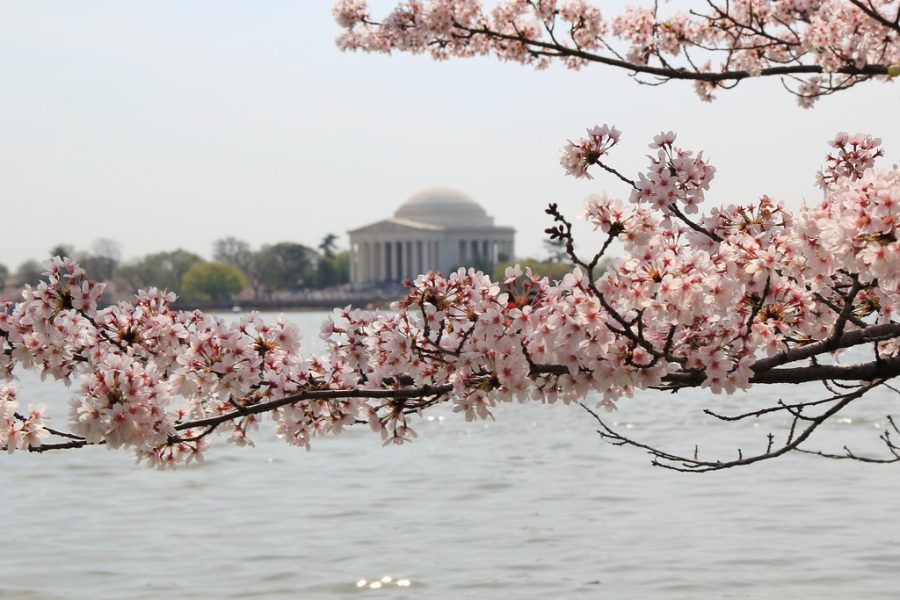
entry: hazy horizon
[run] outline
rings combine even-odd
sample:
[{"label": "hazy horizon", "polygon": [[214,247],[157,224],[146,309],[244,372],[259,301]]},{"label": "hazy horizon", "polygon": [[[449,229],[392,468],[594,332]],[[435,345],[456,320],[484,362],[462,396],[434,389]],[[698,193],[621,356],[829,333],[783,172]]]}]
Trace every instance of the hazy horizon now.
[{"label": "hazy horizon", "polygon": [[[711,104],[700,103],[688,83],[673,82],[658,88],[637,85],[624,73],[593,66],[576,73],[557,67],[541,72],[491,59],[454,60],[436,63],[426,56],[345,54],[335,48],[331,1],[306,4],[166,1],[151,4],[0,1],[0,83],[4,90],[0,124],[0,159],[6,168],[0,184],[0,203],[10,213],[0,243],[0,262],[14,270],[24,259],[44,259],[52,246],[66,243],[85,250],[99,237],[120,241],[125,259],[180,247],[209,258],[213,240],[232,235],[258,245],[290,240],[315,247],[327,232],[339,234],[341,247],[347,247],[346,231],[388,217],[408,197],[425,188],[445,186],[459,189],[483,205],[499,225],[515,226],[519,256],[541,256],[546,202],[557,202],[570,217],[578,216],[584,196],[602,190],[623,198],[628,191],[609,176],[583,182],[565,176],[556,159],[563,143],[596,123],[616,124],[625,134],[610,160],[626,172],[636,173],[646,164],[647,143],[661,130],[676,130],[682,146],[704,151],[718,169],[708,206],[752,201],[765,193],[796,208],[802,200],[818,201],[814,175],[828,149],[825,143],[839,130],[880,135],[888,156],[881,164],[895,163],[900,147],[900,120],[896,119],[897,86],[874,81],[821,100],[814,110],[801,110],[776,80],[746,81]],[[581,244],[593,243],[587,226],[579,226]]]}]

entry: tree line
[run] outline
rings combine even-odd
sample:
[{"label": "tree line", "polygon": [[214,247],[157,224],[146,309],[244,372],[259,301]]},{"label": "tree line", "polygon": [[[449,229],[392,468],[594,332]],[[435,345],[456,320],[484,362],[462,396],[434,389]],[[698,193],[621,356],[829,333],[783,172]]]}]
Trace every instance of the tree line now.
[{"label": "tree line", "polygon": [[[231,236],[219,239],[213,243],[211,261],[181,248],[153,253],[128,261],[122,261],[121,245],[114,240],[103,238],[96,240],[88,250],[77,250],[70,245],[60,244],[50,249],[49,256],[74,257],[98,280],[114,282],[113,291],[124,297],[136,290],[154,287],[173,292],[185,301],[218,304],[227,303],[248,290],[255,302],[271,300],[276,293],[325,288],[349,283],[350,252],[338,248],[336,234],[326,234],[316,249],[298,243],[286,242],[264,245],[255,251],[247,241]],[[530,268],[535,275],[555,281],[562,279],[571,269],[564,247],[556,241],[545,240],[542,258],[504,259],[495,264],[479,259],[462,267],[474,267],[502,281],[507,267],[517,264],[523,269]],[[30,258],[13,272],[0,263],[0,290],[38,283],[45,268],[43,262]]]},{"label": "tree line", "polygon": [[[212,261],[181,248],[153,253],[128,261],[123,261],[121,246],[118,242],[105,238],[97,240],[86,250],[77,250],[69,245],[57,245],[50,249],[49,256],[73,257],[99,279],[112,282],[111,294],[127,296],[136,290],[154,287],[170,291],[189,302],[223,304],[249,290],[254,301],[270,300],[276,293],[326,288],[349,282],[349,251],[338,249],[336,234],[327,234],[316,248],[293,242],[268,243],[255,250],[247,241],[231,236],[213,242]],[[38,283],[45,269],[43,261],[32,259],[21,264],[14,273],[0,263],[0,290]]]}]

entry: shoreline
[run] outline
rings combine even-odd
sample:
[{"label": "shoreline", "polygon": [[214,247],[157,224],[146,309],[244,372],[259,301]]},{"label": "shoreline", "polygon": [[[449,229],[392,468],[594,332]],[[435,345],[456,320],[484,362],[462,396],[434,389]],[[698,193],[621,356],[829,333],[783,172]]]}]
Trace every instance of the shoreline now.
[{"label": "shoreline", "polygon": [[237,314],[255,311],[262,312],[304,313],[330,311],[348,306],[359,309],[368,310],[387,310],[394,300],[381,300],[355,301],[351,298],[344,301],[331,301],[296,303],[251,304],[235,304],[231,306],[225,306],[200,303],[181,304],[177,302],[171,305],[172,310],[187,311],[198,310],[220,314],[229,313]]}]

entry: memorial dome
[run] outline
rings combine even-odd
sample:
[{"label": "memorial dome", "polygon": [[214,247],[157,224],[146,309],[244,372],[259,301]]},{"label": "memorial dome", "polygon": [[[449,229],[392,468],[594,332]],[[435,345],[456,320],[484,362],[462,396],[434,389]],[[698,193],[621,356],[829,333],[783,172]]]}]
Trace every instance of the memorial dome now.
[{"label": "memorial dome", "polygon": [[492,227],[494,221],[479,204],[464,194],[456,190],[447,188],[435,188],[422,191],[412,196],[395,211],[394,218],[447,227]]}]

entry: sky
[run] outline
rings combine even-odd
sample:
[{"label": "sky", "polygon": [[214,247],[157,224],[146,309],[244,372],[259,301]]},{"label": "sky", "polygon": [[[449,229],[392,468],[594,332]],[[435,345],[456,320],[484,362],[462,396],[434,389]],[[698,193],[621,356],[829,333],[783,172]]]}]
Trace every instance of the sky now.
[{"label": "sky", "polygon": [[[601,191],[624,198],[628,190],[608,175],[589,181],[567,178],[557,162],[561,145],[596,123],[616,125],[625,135],[609,161],[626,173],[637,174],[646,164],[647,145],[659,131],[675,130],[683,147],[704,151],[718,170],[708,197],[709,206],[753,201],[764,193],[793,207],[820,199],[813,181],[831,138],[839,130],[872,133],[882,137],[890,165],[900,152],[897,84],[872,82],[822,100],[813,110],[800,109],[777,80],[749,80],[711,104],[699,102],[689,83],[673,82],[660,87],[639,86],[624,73],[594,65],[576,73],[557,67],[544,71],[487,58],[434,61],[425,56],[342,53],[333,42],[338,31],[327,0],[286,1],[158,0],[153,2],[0,0],[0,262],[14,269],[27,258],[44,259],[58,243],[87,250],[98,237],[120,241],[125,259],[180,247],[210,257],[213,240],[234,235],[254,245],[290,241],[316,246],[327,233],[339,233],[341,245],[347,247],[346,231],[390,216],[405,199],[426,187],[454,186],[482,204],[499,224],[517,228],[517,255],[540,256],[546,203],[556,201],[567,215],[578,216],[584,196]],[[602,241],[585,225],[578,225],[579,245],[585,250]],[[373,2],[375,14],[383,14],[390,1]],[[604,10],[610,15],[621,2],[604,2]]]}]

